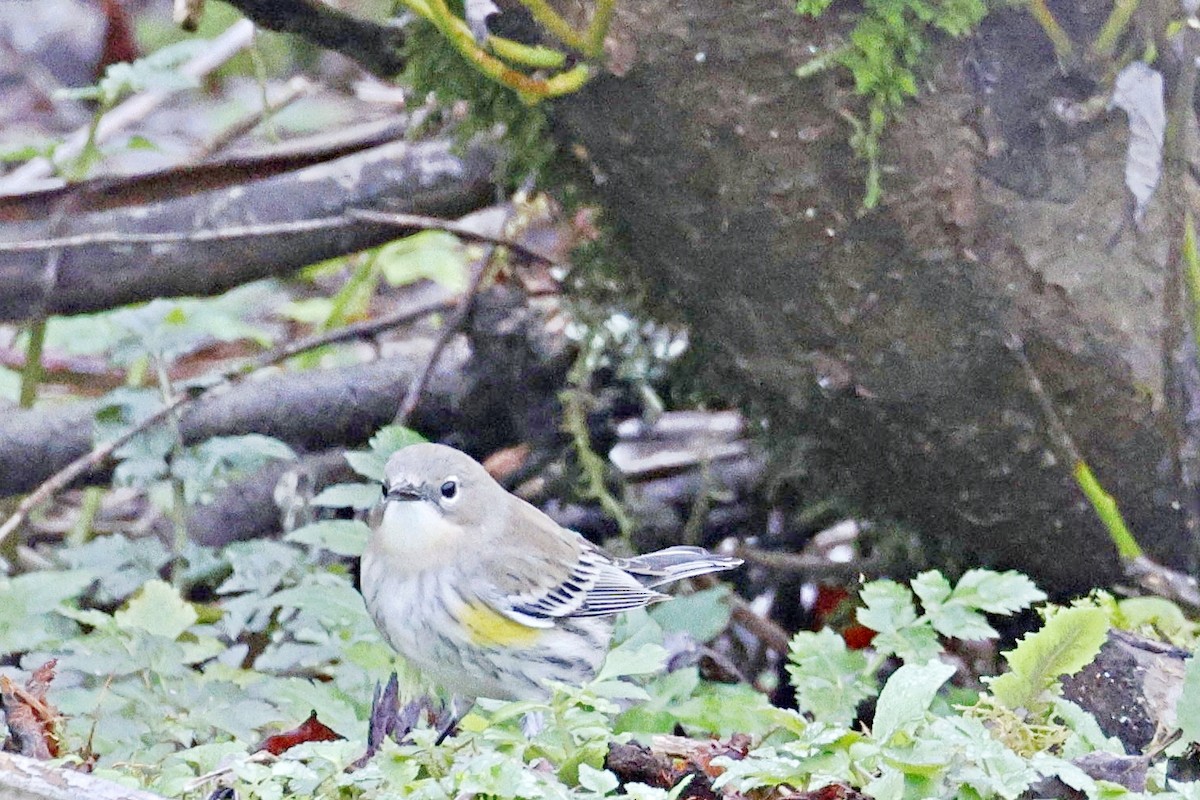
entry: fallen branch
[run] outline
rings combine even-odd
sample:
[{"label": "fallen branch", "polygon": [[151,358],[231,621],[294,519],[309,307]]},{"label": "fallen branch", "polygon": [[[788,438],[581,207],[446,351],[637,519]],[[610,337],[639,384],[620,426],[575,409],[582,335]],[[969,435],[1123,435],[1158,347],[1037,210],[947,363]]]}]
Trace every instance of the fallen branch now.
[{"label": "fallen branch", "polygon": [[[282,362],[300,353],[334,343],[373,335],[387,329],[399,326],[434,312],[446,310],[451,305],[445,300],[437,300],[384,317],[290,343],[223,372],[217,379],[209,381],[201,390],[179,395],[152,415],[113,440],[94,447],[76,458],[45,480],[19,503],[17,508],[0,528],[0,541],[4,540],[25,520],[30,512],[109,458],[118,449],[137,435],[162,422],[185,407],[257,371]],[[308,383],[321,383],[312,375],[301,375]],[[187,439],[194,440],[196,435],[186,436]]]},{"label": "fallen branch", "polygon": [[116,783],[87,773],[14,754],[0,753],[0,796],[14,800],[79,800],[84,797],[90,800],[166,800],[162,796]]},{"label": "fallen branch", "polygon": [[[75,190],[91,199],[117,196],[126,202],[115,207],[98,202],[86,203],[69,217],[70,229],[51,237],[48,218],[29,219],[37,210],[36,196],[0,201],[0,237],[0,321],[27,320],[41,307],[50,315],[96,311],[159,297],[216,294],[250,281],[289,273],[309,264],[382,244],[401,235],[398,226],[345,217],[345,209],[369,207],[435,216],[459,216],[492,200],[491,174],[496,151],[484,144],[455,155],[450,142],[391,143],[258,180],[246,180],[205,191],[197,190],[192,170],[178,170],[174,177],[159,174],[153,187],[140,185],[151,197],[128,197],[103,185]],[[59,249],[62,254],[53,286],[45,286],[43,253]]]}]

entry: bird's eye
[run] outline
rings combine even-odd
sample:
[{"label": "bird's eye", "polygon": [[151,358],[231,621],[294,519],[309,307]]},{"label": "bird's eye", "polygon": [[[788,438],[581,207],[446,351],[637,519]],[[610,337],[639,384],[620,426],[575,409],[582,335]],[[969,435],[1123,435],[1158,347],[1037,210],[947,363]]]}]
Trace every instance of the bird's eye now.
[{"label": "bird's eye", "polygon": [[388,494],[388,488],[386,483],[381,483],[380,486],[382,497],[386,498]]},{"label": "bird's eye", "polygon": [[452,501],[456,499],[458,495],[459,487],[458,479],[454,477],[450,477],[440,486],[440,493],[443,498],[448,501]]}]

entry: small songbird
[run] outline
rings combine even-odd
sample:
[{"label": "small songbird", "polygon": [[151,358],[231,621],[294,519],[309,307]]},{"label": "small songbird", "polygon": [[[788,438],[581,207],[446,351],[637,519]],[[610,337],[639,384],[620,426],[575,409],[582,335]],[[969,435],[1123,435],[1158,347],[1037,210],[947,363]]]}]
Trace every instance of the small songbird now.
[{"label": "small songbird", "polygon": [[681,546],[627,559],[609,556],[577,533],[560,526],[538,509],[503,489],[476,460],[458,450],[440,444],[415,444],[397,451],[386,464],[382,501],[372,512],[370,537],[361,563],[361,587],[367,608],[385,639],[427,679],[459,698],[536,699],[548,696],[547,680],[577,685],[593,677],[610,646],[614,614],[668,598],[655,588],[675,580],[736,567],[741,560],[712,554],[702,548]]}]

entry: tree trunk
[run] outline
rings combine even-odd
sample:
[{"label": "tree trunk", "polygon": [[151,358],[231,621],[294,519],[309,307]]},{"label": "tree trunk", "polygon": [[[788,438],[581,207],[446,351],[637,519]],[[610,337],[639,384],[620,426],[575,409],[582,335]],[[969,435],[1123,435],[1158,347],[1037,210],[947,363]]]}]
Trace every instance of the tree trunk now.
[{"label": "tree trunk", "polygon": [[[927,562],[950,568],[977,565],[1023,569],[1055,592],[1075,591],[1118,578],[1118,554],[1072,478],[1071,450],[1050,426],[1042,400],[1049,399],[1073,445],[1119,502],[1129,524],[1151,555],[1171,565],[1190,565],[1189,492],[1184,492],[1169,334],[1180,293],[1169,275],[1167,202],[1158,197],[1140,234],[1124,225],[1130,213],[1122,180],[1126,127],[1123,114],[1053,136],[1041,117],[1064,84],[1048,42],[1023,11],[996,12],[974,42],[947,43],[926,57],[928,83],[883,142],[886,199],[882,208],[861,216],[862,168],[846,146],[851,133],[838,110],[862,110],[845,76],[832,72],[802,83],[793,72],[831,32],[794,14],[787,3],[648,0],[621,4],[614,37],[637,48],[620,75],[607,74],[553,107],[562,134],[584,145],[603,197],[655,313],[686,320],[721,387],[767,411],[781,470],[798,475],[810,498],[841,495],[871,517],[896,519],[918,532]],[[1087,16],[1085,9],[1064,23],[1072,35],[1086,37],[1108,9]],[[1040,399],[1012,347],[1016,335],[1045,391]],[[987,103],[963,70],[967,63],[988,69]],[[997,128],[977,134],[970,122],[990,118]]]}]

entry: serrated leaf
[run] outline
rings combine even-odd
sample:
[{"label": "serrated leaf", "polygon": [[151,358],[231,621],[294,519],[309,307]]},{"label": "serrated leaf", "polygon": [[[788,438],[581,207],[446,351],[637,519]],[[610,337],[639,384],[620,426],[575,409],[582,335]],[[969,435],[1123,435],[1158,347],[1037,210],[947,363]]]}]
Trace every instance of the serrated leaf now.
[{"label": "serrated leaf", "polygon": [[913,592],[920,600],[923,608],[928,612],[930,608],[942,604],[951,596],[952,588],[949,582],[941,573],[934,570],[930,570],[919,574],[911,581],[911,587]]},{"label": "serrated leaf", "polygon": [[817,632],[799,632],[792,639],[789,650],[787,670],[794,688],[800,710],[812,713],[817,719],[833,724],[847,725],[855,718],[858,705],[876,691],[873,681],[866,675],[867,661],[863,652],[849,650],[841,636],[828,629]]},{"label": "serrated leaf", "polygon": [[11,578],[0,576],[0,651],[7,653],[20,653],[46,644],[74,632],[76,626],[71,621],[71,608],[61,605],[83,592],[97,577],[91,570],[80,570],[33,572]]},{"label": "serrated leaf", "polygon": [[955,587],[952,598],[987,613],[1010,614],[1026,609],[1035,603],[1044,601],[1046,596],[1029,577],[1015,571],[997,572],[981,569],[972,569],[965,573]]},{"label": "serrated leaf", "polygon": [[374,505],[380,498],[380,484],[368,483],[342,483],[329,486],[320,492],[312,499],[311,504],[315,506],[334,508],[352,508],[356,510],[365,510]]},{"label": "serrated leaf", "polygon": [[340,556],[358,556],[362,554],[371,531],[365,523],[355,520],[324,520],[297,528],[286,535],[285,540],[327,550]]},{"label": "serrated leaf", "polygon": [[381,482],[384,477],[385,466],[388,459],[395,452],[412,444],[422,443],[428,440],[417,432],[404,426],[392,425],[380,429],[369,441],[370,451],[352,451],[345,454],[348,464],[359,474],[373,481]]},{"label": "serrated leaf", "polygon": [[893,632],[916,622],[918,616],[912,593],[909,589],[894,581],[888,580],[877,580],[864,585],[859,594],[864,607],[857,610],[857,619],[859,623],[881,634]]},{"label": "serrated leaf", "polygon": [[928,612],[930,623],[937,633],[943,636],[956,638],[966,641],[974,641],[997,638],[999,634],[988,622],[982,613],[970,609],[963,605],[952,600],[946,604]]},{"label": "serrated leaf", "polygon": [[922,664],[937,656],[943,650],[937,634],[928,623],[923,622],[876,635],[871,641],[871,647],[881,654],[894,655],[908,663]]},{"label": "serrated leaf", "polygon": [[948,779],[954,783],[964,784],[964,788],[972,791],[967,796],[987,797],[998,796],[1007,800],[1016,800],[1038,776],[1027,760],[1019,756],[996,739],[979,720],[968,717],[938,717],[930,726],[931,744],[950,756],[951,769]]},{"label": "serrated leaf", "polygon": [[1076,672],[1094,659],[1107,637],[1108,615],[1104,610],[1092,607],[1063,608],[1052,615],[1041,629],[1022,638],[1015,649],[1002,654],[1008,663],[1011,672],[988,680],[991,691],[997,700],[1012,709],[1034,710],[1043,704],[1041,698],[1042,693],[1053,689],[1059,677]]},{"label": "serrated leaf", "polygon": [[113,615],[118,627],[126,630],[137,629],[172,640],[176,639],[198,620],[198,615],[192,605],[183,599],[175,588],[160,580],[150,580],[128,603],[125,608],[119,610]]},{"label": "serrated leaf", "polygon": [[939,689],[955,673],[955,667],[940,661],[932,661],[925,664],[904,664],[891,675],[879,694],[872,731],[876,739],[882,744],[887,743],[896,732],[912,726],[923,719]]}]

